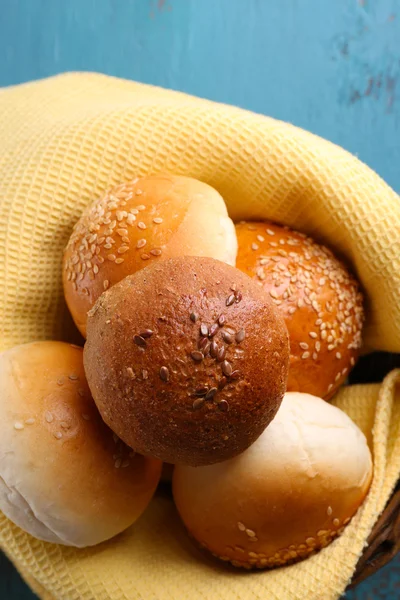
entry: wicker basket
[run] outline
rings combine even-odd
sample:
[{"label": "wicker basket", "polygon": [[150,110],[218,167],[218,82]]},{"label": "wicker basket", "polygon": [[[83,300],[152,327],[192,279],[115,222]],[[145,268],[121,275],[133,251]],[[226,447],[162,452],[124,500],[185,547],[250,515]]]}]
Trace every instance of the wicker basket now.
[{"label": "wicker basket", "polygon": [[[367,541],[367,545],[359,561],[349,589],[353,588],[391,561],[400,550],[400,480],[393,494],[384,511],[375,525]],[[400,367],[400,355],[381,353],[374,353],[360,359],[350,377],[350,383],[380,383],[384,377],[390,370]]]}]

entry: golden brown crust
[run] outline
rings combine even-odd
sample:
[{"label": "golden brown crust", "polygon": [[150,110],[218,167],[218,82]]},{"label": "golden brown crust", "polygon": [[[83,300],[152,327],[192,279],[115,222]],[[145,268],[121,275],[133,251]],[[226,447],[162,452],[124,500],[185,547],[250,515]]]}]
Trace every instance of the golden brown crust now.
[{"label": "golden brown crust", "polygon": [[298,561],[326,546],[341,533],[365,498],[372,478],[372,461],[365,437],[345,413],[318,398],[306,394],[287,393],[274,420],[254,444],[241,455],[223,463],[195,469],[177,464],[173,474],[173,491],[175,503],[186,528],[198,543],[217,557],[230,562],[235,566],[247,568],[270,568]]},{"label": "golden brown crust", "polygon": [[358,284],[344,265],[325,247],[318,244],[303,234],[269,222],[242,222],[236,225],[238,247],[237,267],[255,279],[270,295],[272,301],[283,314],[289,333],[291,350],[287,390],[306,392],[327,399],[333,396],[337,389],[346,379],[357,358],[361,342],[361,332],[364,319],[361,295]]},{"label": "golden brown crust", "polygon": [[229,218],[222,198],[216,190],[204,183],[191,178],[167,175],[148,176],[124,183],[110,190],[101,198],[88,207],[75,226],[65,251],[63,263],[63,282],[66,301],[76,324],[82,335],[86,336],[86,314],[103,291],[124,278],[154,261],[180,255],[210,256],[233,265],[235,264],[237,245],[233,223]]},{"label": "golden brown crust", "polygon": [[105,421],[126,443],[137,451],[157,457],[167,462],[197,465],[218,462],[238,454],[254,442],[275,415],[285,390],[288,358],[288,338],[284,322],[263,291],[248,277],[236,269],[213,259],[194,257],[183,257],[157,263],[126,278],[100,297],[88,316],[88,336],[84,352],[85,370],[93,396]]},{"label": "golden brown crust", "polygon": [[[161,465],[158,461],[135,454],[112,433],[102,420],[91,397],[84,372],[82,348],[61,342],[36,342],[16,347],[0,355],[0,412],[2,427],[0,446],[0,507],[10,519],[36,537],[54,542],[77,546],[93,545],[109,538],[130,526],[141,514],[151,499],[160,477]],[[19,509],[18,494],[22,496],[33,512]]]}]

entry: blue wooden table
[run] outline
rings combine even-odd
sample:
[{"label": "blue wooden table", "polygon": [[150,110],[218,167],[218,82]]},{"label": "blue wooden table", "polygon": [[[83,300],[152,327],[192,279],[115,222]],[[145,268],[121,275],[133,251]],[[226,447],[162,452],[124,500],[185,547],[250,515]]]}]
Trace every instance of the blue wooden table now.
[{"label": "blue wooden table", "polygon": [[[292,122],[336,142],[359,156],[399,192],[400,184],[400,0],[180,0],[1,0],[0,5],[0,85],[9,85],[69,70],[95,70],[176,89],[236,105]],[[400,597],[400,560],[362,586],[351,598],[385,598],[392,600]],[[0,563],[0,600],[26,599],[31,596],[3,558]]]}]

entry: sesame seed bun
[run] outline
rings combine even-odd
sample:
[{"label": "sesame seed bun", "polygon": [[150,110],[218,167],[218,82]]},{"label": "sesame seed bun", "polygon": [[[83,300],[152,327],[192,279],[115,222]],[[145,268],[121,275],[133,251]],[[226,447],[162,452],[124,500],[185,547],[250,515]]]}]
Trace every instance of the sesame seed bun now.
[{"label": "sesame seed bun", "polygon": [[124,279],[102,295],[88,315],[87,336],[84,352],[84,363],[90,389],[105,422],[130,446],[142,454],[154,456],[166,462],[199,465],[221,461],[240,453],[256,440],[275,415],[285,391],[289,353],[287,332],[283,320],[266,295],[254,281],[236,269],[214,259],[201,257],[180,257],[156,263]]},{"label": "sesame seed bun", "polygon": [[327,399],[331,398],[347,377],[358,356],[362,340],[361,336],[364,319],[362,295],[357,282],[343,263],[336,258],[330,250],[303,234],[269,222],[242,222],[236,225],[238,247],[237,267],[255,279],[269,294],[272,301],[284,317],[290,336],[290,364],[287,390],[305,392]]},{"label": "sesame seed bun", "polygon": [[189,533],[205,548],[218,557],[238,567],[270,568],[298,561],[326,546],[341,533],[367,495],[372,475],[372,464],[370,452],[363,434],[345,413],[316,397],[299,393],[287,393],[274,420],[253,445],[239,456],[219,464],[195,469],[179,465],[175,467],[173,477],[173,494],[178,511]]},{"label": "sesame seed bun", "polygon": [[82,349],[62,342],[37,342],[16,347],[0,355],[0,420],[2,429],[0,439],[0,510],[17,525],[35,537],[47,541],[77,547],[91,546],[114,536],[134,523],[148,505],[160,477],[161,462],[133,454],[104,424],[91,397],[83,370]]},{"label": "sesame seed bun", "polygon": [[237,242],[233,223],[229,217],[223,199],[217,191],[203,182],[187,177],[168,175],[154,175],[124,183],[108,191],[88,208],[76,224],[65,251],[63,263],[63,282],[66,301],[75,322],[82,335],[86,337],[86,315],[101,293],[128,275],[132,274],[150,263],[171,257],[184,255],[209,256],[235,266]]}]

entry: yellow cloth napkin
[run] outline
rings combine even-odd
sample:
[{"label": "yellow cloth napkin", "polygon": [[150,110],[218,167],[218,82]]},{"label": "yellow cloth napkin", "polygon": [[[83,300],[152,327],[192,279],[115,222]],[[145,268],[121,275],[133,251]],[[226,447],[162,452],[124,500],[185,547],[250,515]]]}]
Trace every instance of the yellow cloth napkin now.
[{"label": "yellow cloth napkin", "polygon": [[[294,226],[329,244],[352,263],[366,291],[368,316],[364,337],[367,348],[400,352],[400,202],[398,196],[370,169],[339,147],[283,122],[174,92],[94,74],[69,74],[0,91],[0,349],[36,339],[65,338],[71,325],[62,297],[61,254],[74,224],[85,206],[110,186],[148,172],[167,171],[198,177],[220,190],[233,218],[268,218]],[[372,526],[389,497],[400,472],[400,373],[394,370],[382,384],[341,389],[335,400],[364,430],[373,448],[375,472],[369,496],[342,536],[325,550],[301,563],[269,572],[244,573],[228,569],[198,554],[185,535],[170,499],[159,494],[137,524],[119,537],[92,549],[76,550],[36,541],[0,515],[0,545],[41,598],[73,600],[199,599],[224,600],[330,600],[338,598],[347,585]]]}]

